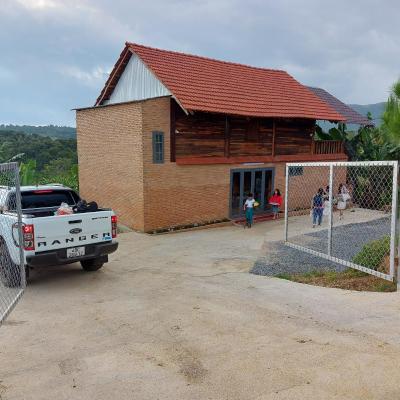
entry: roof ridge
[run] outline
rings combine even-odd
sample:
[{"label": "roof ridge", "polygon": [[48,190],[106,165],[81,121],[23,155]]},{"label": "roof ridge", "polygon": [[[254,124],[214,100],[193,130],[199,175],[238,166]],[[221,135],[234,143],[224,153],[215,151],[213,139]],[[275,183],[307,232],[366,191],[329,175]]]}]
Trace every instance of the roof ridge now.
[{"label": "roof ridge", "polygon": [[205,56],[187,53],[179,51],[171,50],[167,50],[155,47],[148,46],[132,42],[126,41],[125,44],[127,46],[136,46],[147,49],[160,51],[163,52],[177,54],[186,56],[190,57],[199,58],[206,60],[211,61],[233,65],[259,70],[276,72],[280,72],[290,76],[287,71],[280,69],[261,67],[254,66],[247,64],[231,61],[227,61],[214,58]]}]

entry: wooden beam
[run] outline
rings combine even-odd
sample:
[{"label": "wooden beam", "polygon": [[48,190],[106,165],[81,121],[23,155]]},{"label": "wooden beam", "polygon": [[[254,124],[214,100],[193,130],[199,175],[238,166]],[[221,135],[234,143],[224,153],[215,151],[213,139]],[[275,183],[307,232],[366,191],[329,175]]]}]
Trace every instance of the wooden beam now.
[{"label": "wooden beam", "polygon": [[230,131],[229,120],[228,116],[225,116],[225,120],[224,137],[224,156],[228,158],[230,155]]},{"label": "wooden beam", "polygon": [[275,146],[276,130],[276,120],[274,117],[273,121],[272,138],[272,157],[276,156],[275,155]]},{"label": "wooden beam", "polygon": [[176,119],[175,100],[171,98],[170,99],[170,162],[175,162],[176,160]]},{"label": "wooden beam", "polygon": [[222,164],[260,163],[268,163],[291,162],[301,162],[324,161],[347,161],[349,157],[345,154],[313,154],[315,155],[304,153],[306,154],[288,155],[279,155],[274,157],[270,156],[253,156],[231,157],[189,157],[177,158],[176,161],[177,165],[199,165]]}]

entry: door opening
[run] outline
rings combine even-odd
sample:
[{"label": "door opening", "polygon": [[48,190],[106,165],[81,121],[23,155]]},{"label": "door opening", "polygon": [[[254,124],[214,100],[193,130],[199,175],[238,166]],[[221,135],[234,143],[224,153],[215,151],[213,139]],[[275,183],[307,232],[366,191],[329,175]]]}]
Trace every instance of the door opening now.
[{"label": "door opening", "polygon": [[269,196],[272,195],[274,179],[274,168],[261,168],[257,169],[250,169],[232,170],[231,174],[230,213],[232,218],[242,217],[244,214],[243,206],[248,193],[253,193],[254,197],[260,206],[255,209],[256,214],[271,212],[271,208],[268,203]]}]

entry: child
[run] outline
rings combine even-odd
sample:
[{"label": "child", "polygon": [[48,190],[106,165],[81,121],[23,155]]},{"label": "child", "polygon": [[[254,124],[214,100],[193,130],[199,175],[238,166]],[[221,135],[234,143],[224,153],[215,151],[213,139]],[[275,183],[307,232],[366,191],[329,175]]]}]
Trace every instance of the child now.
[{"label": "child", "polygon": [[270,198],[268,203],[272,205],[273,219],[277,219],[279,218],[279,214],[280,208],[282,204],[282,197],[279,189],[275,189],[274,193]]},{"label": "child", "polygon": [[312,208],[312,212],[313,228],[315,227],[318,222],[319,227],[320,226],[322,222],[324,206],[324,192],[323,188],[320,188],[315,196],[313,197],[311,206]]},{"label": "child", "polygon": [[243,227],[247,227],[246,226],[250,229],[253,223],[253,215],[255,200],[252,193],[249,193],[243,209],[244,209],[246,217],[246,225]]}]

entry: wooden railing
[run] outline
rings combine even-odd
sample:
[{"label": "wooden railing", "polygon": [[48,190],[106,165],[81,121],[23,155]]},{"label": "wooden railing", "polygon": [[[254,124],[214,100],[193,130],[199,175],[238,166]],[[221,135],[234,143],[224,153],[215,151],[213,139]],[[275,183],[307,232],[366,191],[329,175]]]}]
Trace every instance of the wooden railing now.
[{"label": "wooden railing", "polygon": [[343,154],[344,152],[344,145],[343,141],[337,140],[338,141],[330,140],[315,140],[317,141],[313,141],[312,148],[312,153],[315,154]]}]

